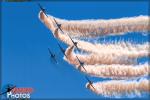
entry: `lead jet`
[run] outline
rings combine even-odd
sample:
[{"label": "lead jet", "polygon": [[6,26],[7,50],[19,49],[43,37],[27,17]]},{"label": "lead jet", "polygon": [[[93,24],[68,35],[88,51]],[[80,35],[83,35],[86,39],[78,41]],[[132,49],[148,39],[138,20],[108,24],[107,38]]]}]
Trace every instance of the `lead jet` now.
[{"label": "lead jet", "polygon": [[55,62],[57,65],[56,55],[52,53],[50,49],[48,47],[48,49],[50,56]]},{"label": "lead jet", "polygon": [[10,87],[8,84],[8,87],[7,87],[5,92],[1,93],[0,94],[1,95],[3,95],[11,91],[15,88],[16,88],[16,86]]},{"label": "lead jet", "polygon": [[48,15],[46,13],[46,9],[44,8],[38,3],[39,8],[41,9],[44,14],[48,17]]},{"label": "lead jet", "polygon": [[[53,19],[56,25],[63,34],[64,34],[63,30],[61,28],[61,24],[58,24],[58,23],[55,19],[54,17]],[[79,50],[79,48],[77,46],[77,42],[76,42],[71,38],[69,34],[67,34],[75,47]]]},{"label": "lead jet", "polygon": [[79,65],[78,69],[81,70],[81,66],[87,73],[87,71],[84,66],[84,62],[81,62],[79,58],[76,56],[77,59],[80,65]]},{"label": "lead jet", "polygon": [[95,86],[94,88],[93,83],[86,75],[85,77],[88,82],[87,88],[88,86],[88,89],[91,85],[92,87],[96,92]]},{"label": "lead jet", "polygon": [[59,43],[57,43],[61,51],[67,59],[67,55],[65,53],[64,47],[63,49]]}]

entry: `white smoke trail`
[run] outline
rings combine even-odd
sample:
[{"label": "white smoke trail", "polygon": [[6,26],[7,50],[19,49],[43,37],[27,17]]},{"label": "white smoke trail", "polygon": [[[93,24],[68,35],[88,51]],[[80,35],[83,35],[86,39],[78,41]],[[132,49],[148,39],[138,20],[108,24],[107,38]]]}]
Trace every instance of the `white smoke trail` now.
[{"label": "white smoke trail", "polygon": [[74,52],[73,54],[74,47],[72,46],[68,48],[67,47],[65,54],[66,52],[67,58],[67,59],[71,64],[78,65],[78,62],[76,58],[76,56],[81,60],[83,62],[88,65],[103,64],[132,64],[136,63],[134,59],[130,59],[125,57],[122,57],[107,55],[107,52],[106,54],[104,53],[98,55],[94,53],[88,54],[86,55],[76,54],[77,55],[75,56]]},{"label": "white smoke trail", "polygon": [[[79,40],[73,40],[78,42],[78,47],[83,50],[85,51],[97,53],[101,53],[100,54],[104,52],[105,51],[109,51],[111,53],[118,53],[116,52],[126,53],[123,55],[130,55],[131,52],[133,56],[135,53],[135,57],[137,55],[140,57],[144,56],[148,56],[150,55],[149,50],[150,47],[148,42],[143,44],[133,44],[126,42],[128,43],[123,42],[112,44],[94,44],[87,42]],[[68,36],[64,34],[62,34],[58,31],[59,32],[55,33],[55,36],[61,40],[62,41],[69,45],[73,44],[72,43],[70,39],[69,37],[68,39]],[[139,55],[138,54],[141,54],[141,56]],[[138,51],[139,53],[137,54]]]},{"label": "white smoke trail", "polygon": [[80,54],[75,54],[77,55],[75,56],[74,51],[73,53],[74,47],[72,46],[68,48],[67,48],[65,53],[66,53],[68,61],[72,61],[69,63],[76,65],[78,64],[78,62],[76,58],[76,56],[81,60],[83,62],[88,65],[91,64],[89,65],[102,64],[134,64],[136,63],[136,59],[133,58],[135,58],[144,56],[148,51],[146,52],[140,52],[134,53],[130,51],[130,52],[128,51],[130,54],[127,55],[127,51],[122,50],[112,53],[112,52],[108,50],[103,50],[106,52],[102,52],[98,54],[93,53],[84,55]]},{"label": "white smoke trail", "polygon": [[113,34],[113,35],[122,34],[129,32],[133,32],[146,31],[150,30],[149,21],[150,16],[139,16],[137,17],[122,18],[118,19],[102,20],[67,20],[57,19],[58,22],[62,24],[62,29],[67,32],[74,36],[81,37],[79,36],[86,37],[97,37],[97,36]]},{"label": "white smoke trail", "polygon": [[[122,18],[118,19],[102,20],[65,20],[57,18],[55,18],[57,22],[61,24],[61,28],[62,28],[64,32],[66,32],[72,36],[79,37],[95,37],[103,35],[107,35],[111,34],[116,35],[121,33],[134,32],[144,31],[148,31],[150,30],[149,19],[150,17],[148,16],[140,16],[136,17]],[[53,16],[48,16],[51,18],[53,18]],[[48,26],[47,23],[46,25]]]},{"label": "white smoke trail", "polygon": [[128,42],[122,42],[124,41],[117,43],[111,43],[107,44],[109,43],[101,44],[95,44],[96,47],[100,49],[102,49],[104,46],[105,48],[104,47],[105,51],[106,49],[111,50],[109,49],[113,50],[112,49],[116,51],[119,50],[135,51],[148,51],[150,47],[150,44],[148,42],[141,44],[136,44]]},{"label": "white smoke trail", "polygon": [[137,66],[133,65],[119,65],[114,64],[110,65],[86,65],[84,66],[87,71],[86,73],[85,71],[82,67],[81,70],[81,71],[88,74],[92,76],[107,78],[118,79],[133,79],[133,78],[146,76],[150,74],[149,67],[149,65],[148,64],[136,65]]},{"label": "white smoke trail", "polygon": [[102,95],[106,97],[117,97],[128,96],[128,97],[132,95],[133,97],[133,95],[136,96],[141,96],[142,93],[149,93],[150,91],[150,85],[149,80],[145,79],[141,79],[140,81],[122,81],[124,80],[118,81],[114,80],[101,82],[94,83],[92,84],[95,88],[97,90],[95,90],[90,86],[92,85],[88,85],[89,83],[86,84],[86,87],[95,93],[99,95]]},{"label": "white smoke trail", "polygon": [[81,67],[79,69],[79,64],[74,66],[76,67],[74,68],[78,69],[83,72],[89,75],[102,78],[120,79],[130,79],[146,76],[150,74],[148,73],[150,73],[148,69],[149,69],[149,68],[148,64],[138,65],[137,66],[131,65],[118,65],[114,64],[110,65],[84,65],[84,69],[85,67],[86,71]]}]

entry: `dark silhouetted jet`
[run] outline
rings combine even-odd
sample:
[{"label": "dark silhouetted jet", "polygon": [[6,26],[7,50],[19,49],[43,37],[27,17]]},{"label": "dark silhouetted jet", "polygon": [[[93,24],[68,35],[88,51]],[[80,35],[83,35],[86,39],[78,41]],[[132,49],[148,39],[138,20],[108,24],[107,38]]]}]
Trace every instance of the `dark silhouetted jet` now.
[{"label": "dark silhouetted jet", "polygon": [[96,90],[94,86],[93,87],[93,82],[90,80],[89,79],[86,75],[85,77],[88,82],[87,88],[88,87],[92,86],[93,89]]},{"label": "dark silhouetted jet", "polygon": [[56,25],[61,31],[63,33],[64,33],[61,28],[61,24],[58,24],[56,20],[55,19],[54,17],[53,19]]},{"label": "dark silhouetted jet", "polygon": [[44,14],[48,17],[46,13],[46,9],[44,8],[38,3],[39,8],[41,9]]},{"label": "dark silhouetted jet", "polygon": [[81,66],[87,73],[87,71],[84,66],[84,62],[81,62],[79,58],[76,56],[77,59],[80,65],[79,65],[78,69],[81,70]]},{"label": "dark silhouetted jet", "polygon": [[[62,33],[64,34],[63,30],[61,28],[61,24],[58,24],[56,20],[55,19],[54,17],[53,19],[54,21],[57,26]],[[79,48],[77,46],[77,42],[76,42],[71,38],[69,34],[67,34],[75,47],[79,50]]]},{"label": "dark silhouetted jet", "polygon": [[8,84],[8,87],[7,87],[5,92],[1,93],[0,94],[1,95],[3,95],[9,92],[15,88],[16,88],[16,86],[10,87]]},{"label": "dark silhouetted jet", "polygon": [[79,49],[77,45],[77,42],[76,42],[71,38],[69,34],[67,34],[72,42],[73,44],[78,50],[79,52]]},{"label": "dark silhouetted jet", "polygon": [[61,51],[67,59],[67,55],[65,53],[64,47],[63,49],[59,43],[57,43]]},{"label": "dark silhouetted jet", "polygon": [[50,49],[48,48],[49,53],[51,58],[56,62],[54,63],[57,63],[56,56],[56,55],[52,53]]}]

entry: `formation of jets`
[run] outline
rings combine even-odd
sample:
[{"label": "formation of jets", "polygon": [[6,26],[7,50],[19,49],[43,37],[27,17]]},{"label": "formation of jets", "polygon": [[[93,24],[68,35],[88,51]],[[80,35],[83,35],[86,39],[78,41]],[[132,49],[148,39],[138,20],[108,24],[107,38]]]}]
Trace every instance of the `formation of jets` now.
[{"label": "formation of jets", "polygon": [[[58,23],[55,19],[54,17],[53,19],[57,28],[56,30],[58,31],[58,29],[64,34],[65,34],[63,30],[61,28],[61,24]],[[84,62],[83,62],[76,56],[77,59],[79,63],[79,65],[78,69],[81,69],[81,66],[87,73],[87,71],[84,66]],[[94,90],[96,90],[93,85],[93,83],[85,74],[85,78],[88,82],[88,86],[87,87],[91,86]],[[77,45],[77,42],[74,41],[69,34],[66,33],[72,42],[74,46],[75,46],[78,51],[79,49]],[[59,48],[65,57],[67,58],[67,55],[65,53],[65,49],[61,47],[62,46],[58,43],[57,43],[59,47]],[[54,54],[49,50],[51,49],[48,49],[52,59],[54,59],[55,62],[57,62],[55,55],[56,54]],[[48,17],[44,8],[39,4],[38,5],[39,7],[44,14]]]},{"label": "formation of jets", "polygon": [[15,88],[16,88],[16,86],[12,86],[9,85],[6,87],[6,91],[5,91],[1,93],[0,92],[0,96],[5,94],[9,92]]}]

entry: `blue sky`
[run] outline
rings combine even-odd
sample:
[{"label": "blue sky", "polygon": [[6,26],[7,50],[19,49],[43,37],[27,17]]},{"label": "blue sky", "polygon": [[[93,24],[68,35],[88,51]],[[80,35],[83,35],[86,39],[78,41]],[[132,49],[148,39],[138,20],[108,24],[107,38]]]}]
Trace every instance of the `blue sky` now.
[{"label": "blue sky", "polygon": [[[85,87],[86,81],[83,74],[78,71],[74,69],[72,65],[70,65],[62,59],[63,57],[57,45],[56,40],[52,36],[50,31],[42,24],[38,18],[39,9],[35,1],[28,3],[2,3],[2,86],[9,83],[16,85],[18,87],[33,87],[34,91],[30,98],[103,98],[96,95],[87,89]],[[41,2],[41,6],[42,5],[47,9],[47,13],[52,15],[56,17],[67,19],[97,19],[101,18],[105,19],[135,16],[142,15],[148,15],[148,4],[145,2],[94,2]],[[120,36],[107,37],[104,39],[114,41],[118,39],[131,40],[135,42],[142,43],[148,40],[148,36],[143,36],[139,34],[133,35],[135,34],[126,34],[128,35]],[[56,54],[59,64],[55,64],[51,62],[49,58],[49,54],[47,49],[48,47]],[[102,81],[102,79],[89,78],[92,80],[97,80]],[[66,47],[66,45],[62,43],[63,46]],[[103,40],[104,38],[99,39]]]}]

